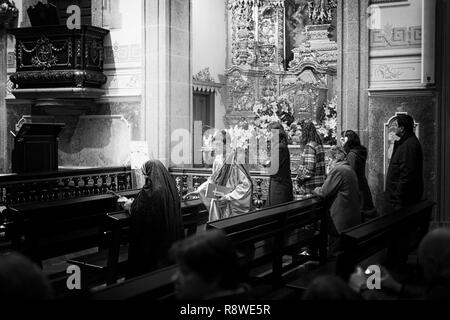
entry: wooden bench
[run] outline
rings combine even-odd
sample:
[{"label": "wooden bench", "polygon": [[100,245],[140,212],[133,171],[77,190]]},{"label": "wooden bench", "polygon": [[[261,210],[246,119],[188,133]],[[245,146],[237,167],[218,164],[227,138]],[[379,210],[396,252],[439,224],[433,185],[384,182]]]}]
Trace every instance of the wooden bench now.
[{"label": "wooden bench", "polygon": [[[93,253],[70,259],[68,263],[80,266],[84,272],[95,272],[106,277],[106,283],[111,284],[116,283],[119,271],[125,271],[128,252],[128,231],[130,224],[130,215],[125,211],[120,211],[106,214],[106,230],[103,241],[103,250]],[[194,234],[197,230],[200,218],[200,213],[203,206],[201,200],[194,200],[190,201],[183,201],[181,204],[181,210],[186,237]]]},{"label": "wooden bench", "polygon": [[225,232],[239,250],[243,251],[241,263],[247,271],[271,261],[272,266],[270,274],[273,287],[280,286],[283,272],[283,255],[287,254],[291,255],[300,253],[301,248],[311,246],[317,248],[317,255],[308,258],[316,259],[321,263],[326,262],[326,254],[327,236],[325,226],[326,209],[322,201],[316,198],[295,201],[281,205],[213,222],[207,224],[207,229],[219,229]]},{"label": "wooden bench", "polygon": [[356,265],[360,262],[379,252],[384,249],[387,249],[386,257],[382,264],[389,268],[395,268],[404,263],[407,255],[417,248],[421,241],[428,231],[433,207],[435,203],[427,200],[394,213],[377,218],[371,221],[345,231],[341,236],[342,252],[338,258],[335,272],[346,280],[353,271]]},{"label": "wooden bench", "polygon": [[[110,194],[104,194],[79,198],[60,200],[49,202],[20,204],[11,206],[7,209],[6,218],[8,222],[6,233],[11,242],[11,248],[23,253],[39,263],[43,260],[95,247],[101,242],[106,213],[118,210],[116,197]],[[139,190],[123,191],[121,194],[128,197],[137,195]]]},{"label": "wooden bench", "polygon": [[[341,234],[340,239],[342,248],[341,252],[336,259],[331,260],[321,267],[306,272],[300,275],[293,281],[288,284],[287,287],[303,290],[306,290],[313,279],[319,276],[329,274],[335,274],[347,280],[357,265],[370,258],[372,263],[380,264],[392,269],[401,262],[398,258],[402,257],[404,258],[416,248],[424,236],[428,231],[432,209],[435,204],[430,201],[423,201],[415,205],[392,214],[379,217],[347,230]],[[382,254],[383,250],[387,252],[386,256]]]},{"label": "wooden bench", "polygon": [[[313,243],[320,248],[320,257],[321,261],[326,261],[326,235],[323,231],[324,226],[322,223],[320,232],[309,233],[303,237],[299,237],[294,241],[291,236],[299,236],[291,232],[304,226],[324,221],[326,210],[323,206],[323,202],[317,199],[308,199],[310,200],[297,201],[258,211],[214,222],[207,224],[207,229],[221,229],[225,231],[235,244],[239,247],[275,237],[276,247],[272,251],[258,257],[253,257],[249,260],[244,258],[245,262],[254,266],[268,258],[273,261],[274,277],[275,284],[280,281],[282,268],[282,254],[289,251],[290,247],[307,245]],[[172,277],[176,270],[176,265],[147,274],[140,277],[91,291],[91,298],[95,300],[123,300],[143,298],[161,300],[174,298]],[[254,258],[256,263],[249,261]]]},{"label": "wooden bench", "polygon": [[161,269],[154,272],[131,279],[109,286],[91,290],[90,297],[93,300],[131,300],[136,299],[159,300],[172,299],[175,297],[175,293],[172,278],[178,268],[174,265]]}]

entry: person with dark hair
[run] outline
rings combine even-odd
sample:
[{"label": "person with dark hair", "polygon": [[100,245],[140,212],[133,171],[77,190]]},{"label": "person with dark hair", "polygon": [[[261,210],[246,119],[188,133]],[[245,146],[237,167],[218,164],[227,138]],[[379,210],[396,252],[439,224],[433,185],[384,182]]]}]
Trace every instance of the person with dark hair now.
[{"label": "person with dark hair", "polygon": [[330,236],[330,252],[335,252],[339,246],[338,237],[344,230],[357,225],[361,223],[360,206],[358,183],[356,174],[349,164],[346,160],[346,154],[343,148],[339,147],[333,147],[330,151],[330,171],[322,187],[318,187],[314,190],[314,194],[325,200],[329,209],[330,217],[328,227],[328,232]]},{"label": "person with dark hair", "polygon": [[[247,213],[251,210],[252,206],[253,183],[248,168],[244,163],[240,163],[238,157],[236,150],[229,150],[230,142],[227,140],[232,139],[224,129],[216,132],[213,139],[213,145],[215,156],[213,167],[212,174],[204,183],[196,189],[183,197],[186,198],[197,193],[205,205],[209,210],[209,217],[208,221],[213,221],[222,219],[239,214]],[[207,189],[210,184],[218,185],[226,188],[230,191],[225,194],[219,193],[213,198],[208,198]]]},{"label": "person with dark hair", "polygon": [[128,259],[129,273],[129,277],[135,276],[161,268],[169,264],[168,252],[172,244],[176,241],[184,238],[184,228],[182,219],[180,198],[174,180],[165,167],[159,160],[150,160],[144,164],[142,171],[146,178],[146,183],[136,198],[127,200],[124,204],[124,208],[129,210],[131,217],[129,248]]},{"label": "person with dark hair", "polygon": [[0,301],[11,300],[52,300],[55,298],[53,290],[48,280],[37,265],[27,258],[19,253],[10,252],[0,255]]},{"label": "person with dark hair", "polygon": [[273,142],[271,151],[277,152],[277,154],[271,153],[271,160],[265,164],[265,167],[269,167],[270,180],[269,181],[269,193],[267,203],[268,206],[272,206],[288,202],[293,201],[293,189],[290,165],[291,165],[290,158],[290,153],[288,147],[288,137],[281,123],[277,122],[269,124],[268,128],[273,134],[278,135],[278,141]]},{"label": "person with dark hair", "polygon": [[311,194],[315,188],[322,186],[325,180],[326,175],[325,162],[325,155],[321,138],[317,132],[315,125],[311,121],[301,122],[301,142],[304,147],[304,150],[301,158],[301,162],[298,170],[297,181],[304,190],[305,194]]},{"label": "person with dark hair", "polygon": [[184,300],[196,300],[245,299],[249,297],[250,291],[249,287],[240,283],[240,275],[237,254],[233,245],[224,232],[219,230],[211,230],[196,234],[182,241],[175,243],[171,250],[171,255],[178,266],[178,270],[173,277],[177,298]]},{"label": "person with dark hair", "polygon": [[411,116],[404,114],[398,114],[394,125],[396,129],[395,133],[401,139],[395,142],[394,147],[389,166],[386,179],[385,200],[385,213],[389,214],[414,204],[422,200],[424,190],[423,173],[423,157],[422,148],[419,141],[414,132],[414,121]]},{"label": "person with dark hair", "polygon": [[362,218],[372,218],[377,216],[377,213],[373,203],[372,196],[366,177],[365,172],[367,156],[367,149],[363,146],[361,144],[359,136],[352,130],[347,130],[342,132],[341,142],[344,149],[347,154],[347,160],[355,172],[358,178],[358,182],[360,193]]},{"label": "person with dark hair", "polygon": [[357,294],[340,278],[336,276],[332,275],[327,275],[323,276],[320,276],[314,279],[308,287],[303,296],[301,300],[322,301],[326,301],[361,300],[358,294]]}]

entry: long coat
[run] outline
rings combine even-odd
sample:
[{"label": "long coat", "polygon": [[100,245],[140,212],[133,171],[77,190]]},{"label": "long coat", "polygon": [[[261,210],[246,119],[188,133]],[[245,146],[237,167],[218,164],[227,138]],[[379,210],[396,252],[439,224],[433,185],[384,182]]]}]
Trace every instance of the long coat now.
[{"label": "long coat", "polygon": [[[293,187],[291,175],[290,162],[290,154],[287,144],[280,142],[278,146],[279,153],[278,166],[274,171],[277,171],[270,175],[268,202],[267,205],[272,206],[288,202],[293,201]],[[275,165],[276,161],[271,160],[271,165]]]},{"label": "long coat", "polygon": [[331,219],[329,227],[329,231],[331,235],[338,235],[344,230],[357,225],[361,223],[360,207],[358,181],[356,174],[347,161],[341,161],[331,170],[324,183],[323,186],[317,189],[317,195],[324,199],[328,205]]},{"label": "long coat", "polygon": [[396,210],[409,206],[422,200],[424,188],[423,175],[423,155],[420,143],[414,133],[406,133],[399,141],[395,142],[392,156],[390,162],[386,180],[385,201],[386,202],[385,213],[391,213]]},{"label": "long coat", "polygon": [[374,209],[374,206],[370,189],[368,182],[365,175],[366,162],[367,158],[367,149],[362,146],[352,148],[347,155],[347,159],[350,165],[354,170],[357,176],[358,180],[361,199],[361,209],[364,211],[368,211]]}]

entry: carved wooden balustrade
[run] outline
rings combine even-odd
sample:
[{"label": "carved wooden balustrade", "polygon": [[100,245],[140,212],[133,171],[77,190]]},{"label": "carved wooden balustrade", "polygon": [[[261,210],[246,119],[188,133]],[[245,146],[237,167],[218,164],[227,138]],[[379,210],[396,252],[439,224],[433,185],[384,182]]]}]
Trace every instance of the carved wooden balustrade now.
[{"label": "carved wooden balustrade", "polygon": [[[211,169],[187,168],[171,168],[169,171],[174,178],[181,197],[189,192],[197,189],[211,174]],[[267,200],[269,184],[269,175],[256,171],[251,171],[250,173],[252,178],[254,187],[253,192],[253,203],[256,209],[263,208]],[[306,196],[300,195],[300,191],[295,180],[296,175],[292,175],[294,190],[294,197],[299,200]]]},{"label": "carved wooden balustrade", "polygon": [[[109,191],[131,190],[137,188],[132,182],[132,171],[130,167],[113,167],[109,168],[101,168],[68,170],[49,173],[27,174],[14,174],[0,175],[0,206],[7,206],[19,203],[46,202],[63,199],[75,198],[107,193]],[[180,196],[197,189],[211,174],[211,169],[187,168],[170,168],[170,173],[174,177]],[[251,171],[254,186],[253,195],[253,202],[256,209],[264,206],[267,199],[269,184],[269,176],[257,171]],[[295,181],[295,175],[293,174],[294,195],[298,200],[302,197]]]},{"label": "carved wooden balustrade", "polygon": [[130,167],[113,167],[109,168],[99,168],[87,169],[67,170],[49,173],[27,174],[16,174],[0,175],[0,206],[6,206],[19,203],[46,202],[63,199],[74,198],[106,193],[110,190],[114,191],[127,190],[133,189],[132,180],[132,172]]}]

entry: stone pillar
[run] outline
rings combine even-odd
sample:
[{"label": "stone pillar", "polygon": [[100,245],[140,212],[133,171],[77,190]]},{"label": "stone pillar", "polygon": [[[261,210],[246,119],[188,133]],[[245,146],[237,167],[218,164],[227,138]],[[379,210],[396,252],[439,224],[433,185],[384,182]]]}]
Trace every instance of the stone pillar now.
[{"label": "stone pillar", "polygon": [[449,107],[450,101],[450,93],[448,88],[450,87],[450,63],[447,58],[450,54],[450,22],[448,18],[450,15],[450,3],[445,0],[439,0],[437,3],[438,7],[437,12],[437,32],[438,34],[436,43],[437,45],[436,51],[437,65],[437,87],[440,91],[439,114],[440,140],[440,156],[439,175],[440,179],[438,201],[439,208],[437,220],[442,226],[450,227],[450,111]]},{"label": "stone pillar", "polygon": [[337,85],[339,109],[338,128],[339,133],[343,130],[350,129],[360,133],[361,141],[364,145],[368,145],[368,96],[367,92],[369,71],[368,66],[369,56],[368,52],[369,48],[369,44],[368,31],[366,19],[366,12],[369,5],[369,0],[342,0],[338,2],[338,18],[337,23],[339,51],[341,55],[338,59],[338,85]]},{"label": "stone pillar", "polygon": [[175,163],[171,155],[174,147],[180,147],[181,140],[172,141],[171,137],[175,130],[185,130],[186,135],[184,141],[188,152],[185,164],[192,164],[192,151],[190,146],[191,132],[193,127],[192,114],[192,84],[190,35],[191,19],[191,1],[181,0],[145,0],[144,4],[145,12],[144,24],[145,30],[145,72],[144,81],[145,87],[143,99],[145,118],[145,135],[149,148],[149,155],[160,160],[167,166],[180,166],[180,163]]},{"label": "stone pillar", "polygon": [[6,90],[7,76],[7,34],[5,28],[0,24],[0,173],[5,173],[7,169],[6,159],[7,157],[7,121],[6,102],[5,100],[7,92]]}]

